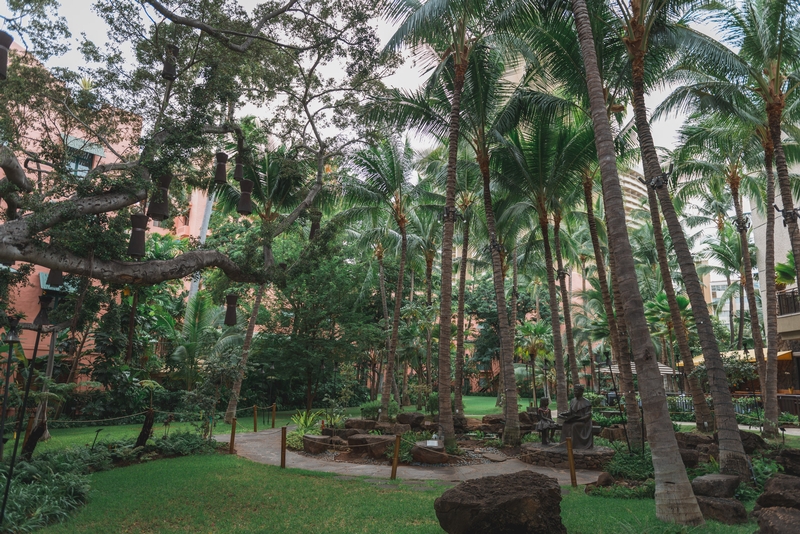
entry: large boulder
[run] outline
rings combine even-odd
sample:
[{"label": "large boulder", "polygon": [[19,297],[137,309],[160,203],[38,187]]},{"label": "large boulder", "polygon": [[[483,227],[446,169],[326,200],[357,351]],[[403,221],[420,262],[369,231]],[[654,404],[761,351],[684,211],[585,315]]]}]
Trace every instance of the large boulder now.
[{"label": "large boulder", "polygon": [[675,437],[678,442],[679,448],[686,449],[697,449],[699,445],[709,445],[715,443],[715,437],[703,434],[691,432],[676,432]]},{"label": "large boulder", "polygon": [[440,440],[417,441],[415,445],[411,450],[411,455],[415,462],[426,464],[437,464],[448,463],[449,457],[445,451],[444,442]]},{"label": "large boulder", "polygon": [[755,433],[740,430],[741,439],[746,454],[751,455],[759,451],[769,449],[770,447],[765,440]]},{"label": "large boulder", "polygon": [[425,419],[424,414],[417,412],[402,412],[397,415],[396,419],[397,423],[410,425],[410,427],[416,429],[421,427]]},{"label": "large boulder", "polygon": [[358,434],[348,438],[348,445],[355,453],[366,453],[371,457],[377,459],[384,459],[386,451],[392,446],[395,440],[395,436],[387,436],[367,434]]},{"label": "large boulder", "polygon": [[482,420],[483,424],[488,425],[505,425],[505,417],[501,414],[489,414],[484,416],[483,416]]},{"label": "large boulder", "polygon": [[758,517],[758,521],[759,527],[758,534],[784,534],[797,532],[800,525],[800,510],[792,508],[776,507],[761,510]]},{"label": "large boulder", "polygon": [[454,430],[458,433],[465,433],[467,430],[467,418],[462,414],[454,414],[453,416]]},{"label": "large boulder", "polygon": [[800,477],[785,475],[775,475],[767,481],[764,487],[764,491],[757,499],[757,504],[763,508],[780,507],[800,509]]},{"label": "large boulder", "polygon": [[528,412],[519,412],[519,420],[520,424],[533,424],[533,422],[530,417]]},{"label": "large boulder", "polygon": [[372,420],[364,419],[346,419],[345,424],[345,429],[356,429],[366,431],[375,429],[376,421]]},{"label": "large boulder", "polygon": [[718,498],[733,498],[738,487],[741,481],[739,476],[719,474],[709,474],[694,478],[692,482],[693,493],[698,496],[702,496]]},{"label": "large boulder", "polygon": [[624,427],[620,424],[616,424],[602,429],[599,436],[603,438],[613,442],[617,441],[624,442],[626,441],[626,431]]},{"label": "large boulder", "polygon": [[693,468],[697,466],[699,462],[700,454],[696,449],[679,449],[680,455],[685,467],[688,468]]},{"label": "large boulder", "polygon": [[464,482],[446,492],[433,503],[441,528],[450,534],[514,534],[527,532],[541,534],[566,534],[566,529],[561,521],[560,512],[561,491],[557,480],[531,471],[521,471],[513,474],[485,477]]},{"label": "large boulder", "polygon": [[354,428],[336,429],[328,427],[322,429],[322,435],[331,436],[337,436],[346,439],[347,437],[361,433],[358,429]]},{"label": "large boulder", "polygon": [[800,449],[783,449],[778,456],[778,461],[783,465],[785,474],[795,476],[800,476]]},{"label": "large boulder", "polygon": [[746,523],[748,519],[747,512],[742,503],[735,499],[721,498],[702,496],[697,496],[697,501],[703,516],[706,520],[714,520],[731,525],[735,524]]},{"label": "large boulder", "polygon": [[331,438],[330,436],[320,435],[307,435],[309,434],[303,436],[303,446],[304,452],[311,454],[320,454],[328,450]]}]

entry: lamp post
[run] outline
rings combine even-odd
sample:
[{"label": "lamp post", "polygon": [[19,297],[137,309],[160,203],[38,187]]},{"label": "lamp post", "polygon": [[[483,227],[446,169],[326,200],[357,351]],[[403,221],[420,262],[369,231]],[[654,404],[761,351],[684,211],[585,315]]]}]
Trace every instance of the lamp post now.
[{"label": "lamp post", "polygon": [[5,340],[8,345],[8,358],[6,368],[2,409],[0,416],[0,461],[2,461],[4,449],[4,435],[7,416],[7,409],[9,393],[9,387],[11,375],[11,365],[13,354],[13,345],[20,342],[16,328],[19,324],[20,318],[15,316],[7,316],[8,326],[6,332]]},{"label": "lamp post", "polygon": [[54,297],[47,295],[39,296],[40,310],[33,322],[36,327],[36,336],[31,359],[28,365],[28,374],[24,390],[22,406],[17,419],[16,434],[13,450],[6,479],[6,484],[2,504],[0,507],[0,526],[2,526],[5,514],[7,502],[14,470],[19,443],[22,432],[22,428],[26,411],[35,368],[35,364],[43,325],[49,322],[48,313],[48,309]]},{"label": "lamp post", "polygon": [[235,326],[237,322],[237,310],[236,308],[238,299],[238,295],[234,294],[230,294],[226,296],[226,312],[224,322],[225,326]]},{"label": "lamp post", "polygon": [[[632,453],[630,442],[627,432],[626,419],[625,415],[622,410],[618,391],[617,390],[612,367],[611,366],[611,361],[610,352],[606,350],[604,354],[605,356],[605,365],[608,367],[612,382],[612,392],[616,401],[617,407],[621,417],[627,445],[628,446],[629,454]],[[596,357],[596,363],[602,366],[602,356],[599,352]],[[610,394],[609,394],[609,401],[611,396]]]}]

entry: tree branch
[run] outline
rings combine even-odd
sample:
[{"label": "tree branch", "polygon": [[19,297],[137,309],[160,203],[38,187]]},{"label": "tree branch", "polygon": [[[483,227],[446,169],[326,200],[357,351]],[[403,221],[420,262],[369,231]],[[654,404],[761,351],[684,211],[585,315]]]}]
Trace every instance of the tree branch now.
[{"label": "tree branch", "polygon": [[9,181],[24,192],[31,192],[33,189],[33,185],[27,177],[24,170],[17,159],[13,151],[7,146],[0,146],[0,167],[4,172]]},{"label": "tree branch", "polygon": [[289,0],[285,5],[263,15],[257,23],[252,34],[241,34],[247,37],[242,44],[238,44],[232,43],[226,33],[239,33],[215,28],[199,20],[181,16],[169,10],[157,0],[143,0],[157,10],[163,16],[170,20],[174,23],[198,29],[208,34],[216,39],[224,45],[232,50],[239,52],[245,52],[252,44],[256,39],[268,41],[278,46],[290,48],[295,48],[290,45],[286,45],[278,43],[259,35],[264,26],[272,19],[288,11],[293,5],[297,3],[297,0]]},{"label": "tree branch", "polygon": [[36,244],[25,242],[16,246],[2,242],[0,246],[0,258],[6,261],[18,261],[34,263],[45,267],[109,282],[145,285],[152,285],[165,281],[183,278],[203,269],[211,267],[220,268],[231,281],[247,283],[259,283],[255,276],[246,274],[229,258],[218,251],[206,250],[198,250],[185,253],[169,260],[156,260],[141,262],[104,261],[79,257],[71,253],[51,247],[43,248]]}]

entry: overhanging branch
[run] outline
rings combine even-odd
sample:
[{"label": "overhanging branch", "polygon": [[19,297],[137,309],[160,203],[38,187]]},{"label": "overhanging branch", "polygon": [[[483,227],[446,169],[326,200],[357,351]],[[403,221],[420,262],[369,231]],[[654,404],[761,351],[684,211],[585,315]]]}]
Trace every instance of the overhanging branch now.
[{"label": "overhanging branch", "polygon": [[33,189],[33,185],[27,177],[24,170],[17,159],[13,151],[7,146],[0,146],[0,167],[4,172],[9,181],[21,190],[25,192],[31,192]]}]

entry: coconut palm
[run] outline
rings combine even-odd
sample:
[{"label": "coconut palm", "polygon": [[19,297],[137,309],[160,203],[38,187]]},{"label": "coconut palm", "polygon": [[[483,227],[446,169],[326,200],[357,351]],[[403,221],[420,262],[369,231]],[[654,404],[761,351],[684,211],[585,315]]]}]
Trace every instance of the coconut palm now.
[{"label": "coconut palm", "polygon": [[368,217],[380,212],[390,215],[400,236],[399,270],[395,294],[394,310],[392,317],[390,345],[384,370],[384,382],[381,397],[381,420],[389,420],[389,404],[394,380],[394,366],[399,339],[399,330],[408,244],[407,226],[409,221],[410,195],[411,191],[410,176],[413,169],[412,152],[408,144],[402,145],[395,140],[387,139],[355,153],[350,163],[358,178],[349,180],[343,185],[343,197],[350,206],[342,217]]},{"label": "coconut palm", "polygon": [[656,514],[659,519],[682,524],[703,524],[704,520],[682,463],[669,414],[660,374],[654,359],[655,349],[650,338],[642,300],[635,277],[635,267],[628,237],[621,188],[617,172],[614,141],[607,113],[605,94],[598,62],[589,14],[585,0],[572,0],[572,9],[583,59],[596,147],[603,187],[609,238],[618,267],[618,286],[623,299],[626,321],[631,336],[635,341],[632,346],[637,367],[637,374],[652,453],[656,485]]}]

